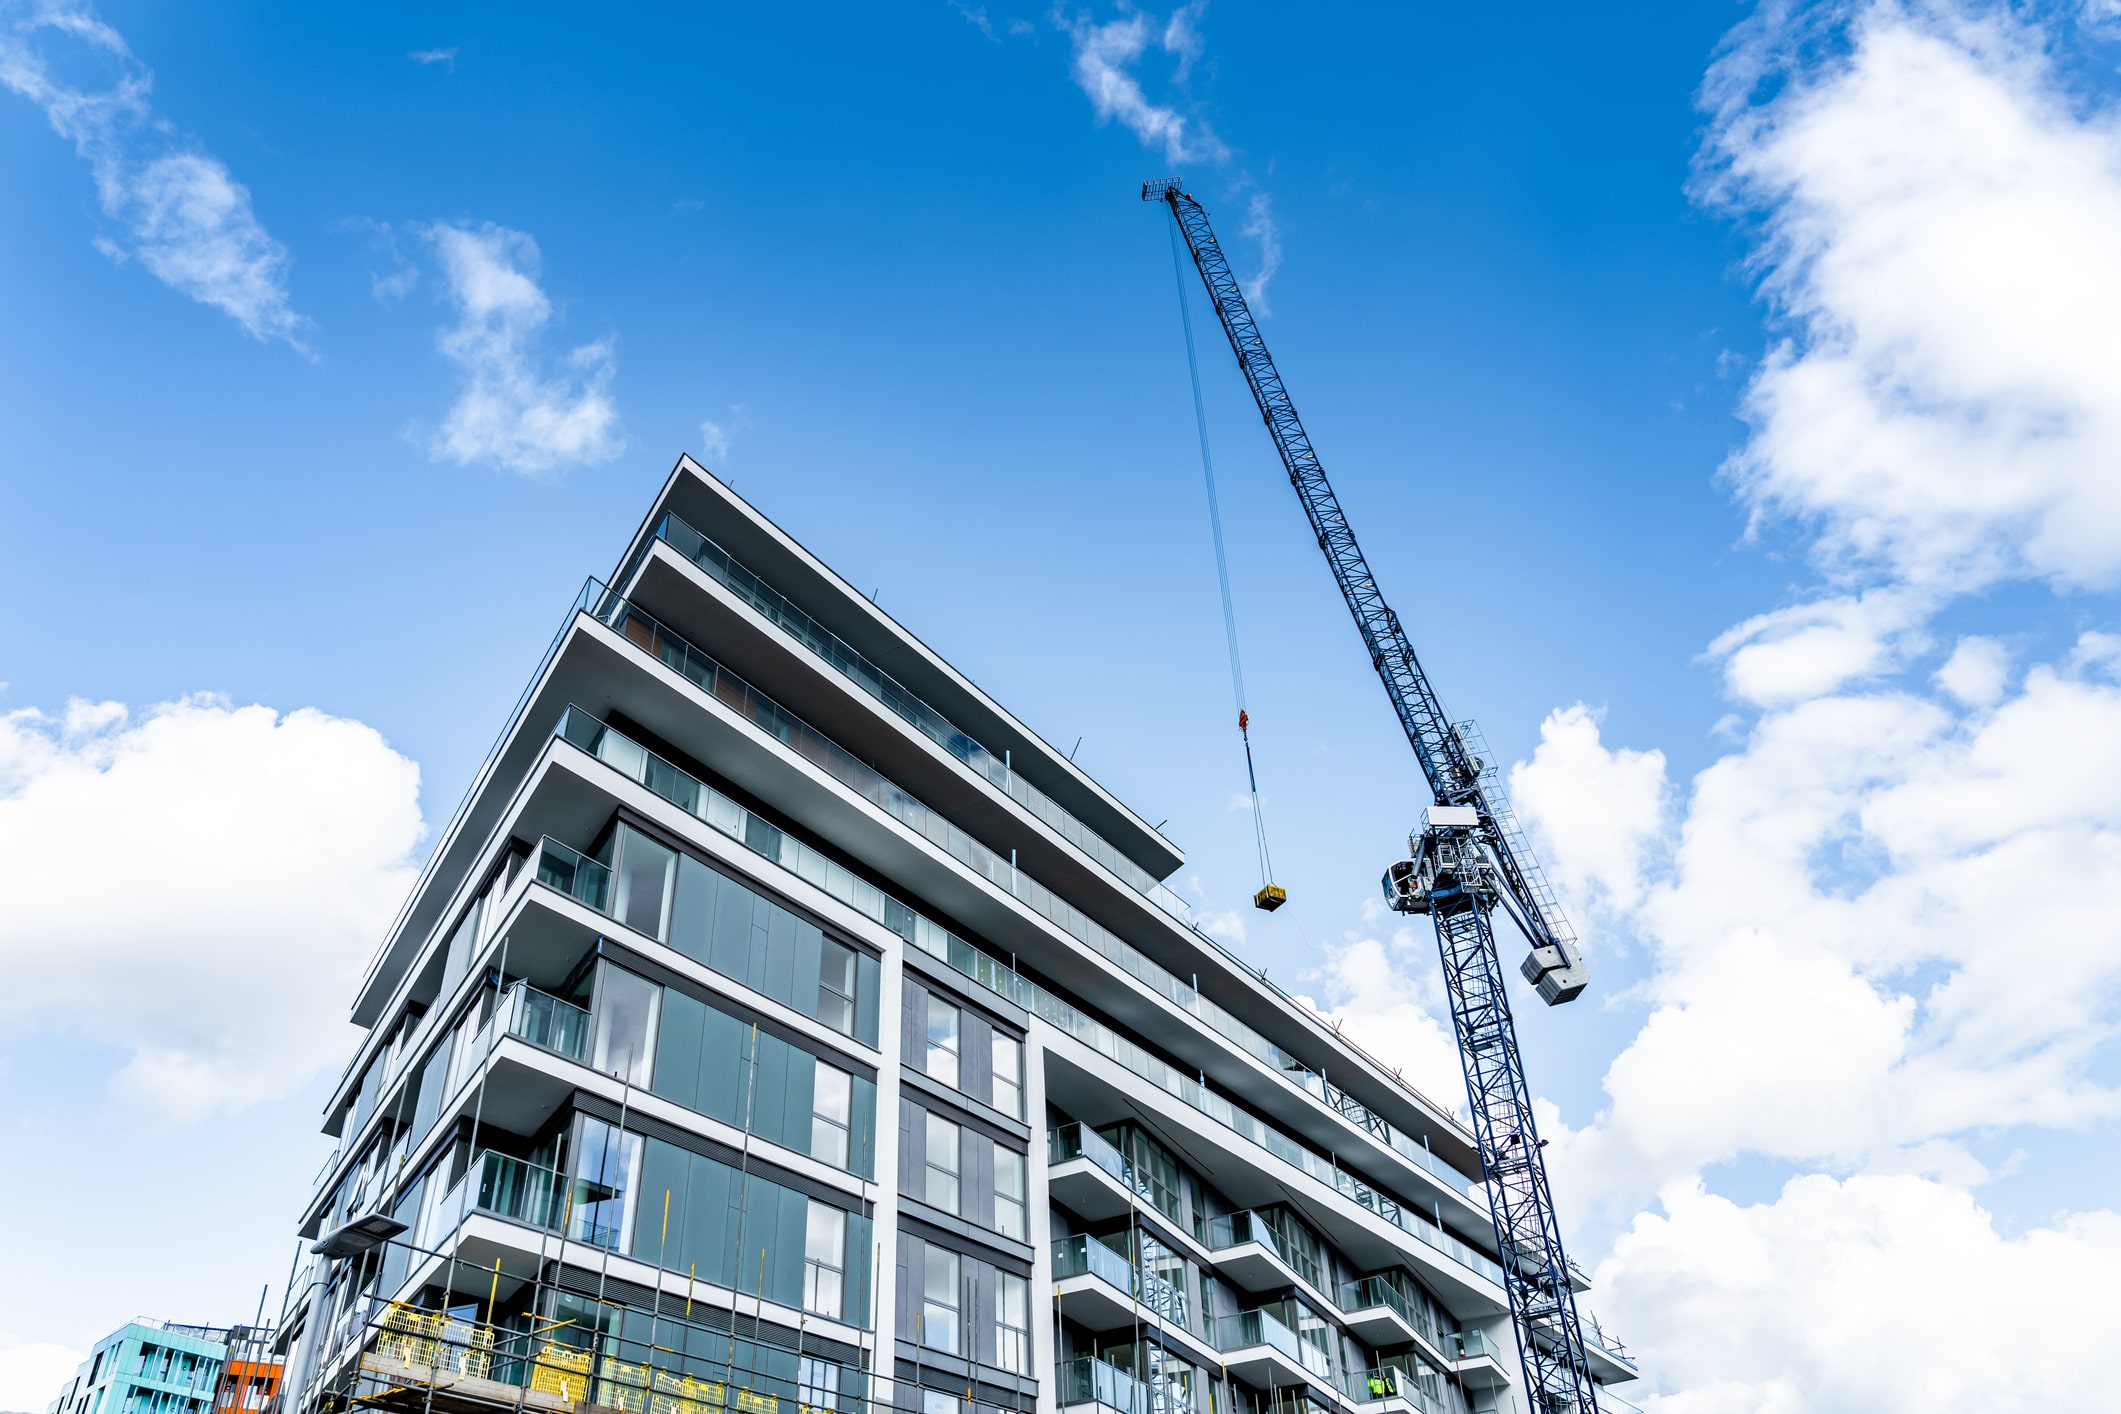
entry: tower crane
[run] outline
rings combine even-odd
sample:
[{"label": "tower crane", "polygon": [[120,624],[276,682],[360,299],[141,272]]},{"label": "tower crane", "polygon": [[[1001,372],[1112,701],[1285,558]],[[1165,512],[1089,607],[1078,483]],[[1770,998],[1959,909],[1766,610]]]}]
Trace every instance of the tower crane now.
[{"label": "tower crane", "polygon": [[1383,879],[1388,903],[1397,911],[1428,914],[1435,928],[1528,1398],[1539,1414],[1596,1414],[1598,1404],[1511,1013],[1491,915],[1500,905],[1532,946],[1520,972],[1550,1007],[1576,998],[1589,980],[1580,951],[1511,812],[1494,766],[1480,759],[1471,723],[1450,723],[1401,623],[1375,581],[1200,202],[1174,178],[1144,183],[1141,199],[1166,204],[1184,240],[1322,551],[1434,797],[1404,859],[1392,863]]}]

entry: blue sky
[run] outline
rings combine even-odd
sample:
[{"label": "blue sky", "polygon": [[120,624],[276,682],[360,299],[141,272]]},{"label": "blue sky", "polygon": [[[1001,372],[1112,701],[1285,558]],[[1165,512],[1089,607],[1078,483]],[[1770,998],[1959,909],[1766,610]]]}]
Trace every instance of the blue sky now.
[{"label": "blue sky", "polygon": [[[1417,776],[1231,363],[1194,304],[1270,837],[1291,905],[1270,920],[1241,907],[1255,880],[1166,227],[1137,184],[1179,170],[1211,208],[1334,482],[1449,708],[1486,728],[1591,944],[1597,993],[1522,1026],[1577,1253],[1602,1273],[1592,1305],[1646,1357],[1637,1399],[1661,1410],[1912,1408],[1925,1369],[1980,1407],[2094,1407],[2090,1366],[1997,1374],[1942,1337],[1970,1321],[1994,1329],[2121,1248],[2098,1174],[2115,1160],[2115,651],[2121,512],[2111,492],[2120,265],[2096,235],[2121,204],[2105,13],[1887,5],[1323,11],[1220,2],[1176,11],[965,4],[748,13],[371,6],[339,14],[0,3],[0,591],[0,839],[23,910],[0,933],[20,986],[0,1006],[0,1196],[47,1219],[4,1238],[7,1266],[45,1277],[0,1291],[0,1409],[41,1408],[70,1352],[134,1312],[233,1320],[286,1275],[289,1218],[324,1151],[315,1109],[346,1051],[343,975],[364,959],[585,574],[605,572],[679,452],[692,451],[855,583],[1189,849],[1181,884],[1238,948],[1453,1097],[1430,942],[1377,916],[1371,894],[1422,802]],[[1818,1333],[1820,1311],[1876,1332],[1855,1355]],[[1874,1273],[1838,1259],[1851,1232],[1889,1259]],[[1941,1294],[1915,1253],[1969,1274]]]}]

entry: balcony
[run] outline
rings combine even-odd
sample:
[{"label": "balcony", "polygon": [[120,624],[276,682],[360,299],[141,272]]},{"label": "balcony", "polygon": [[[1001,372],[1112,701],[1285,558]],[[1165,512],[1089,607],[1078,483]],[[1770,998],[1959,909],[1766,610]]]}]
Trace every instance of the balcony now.
[{"label": "balcony", "polygon": [[1447,1338],[1446,1350],[1457,1357],[1453,1363],[1453,1374],[1468,1389],[1501,1388],[1512,1382],[1504,1350],[1478,1329],[1466,1329]]},{"label": "balcony", "polygon": [[676,516],[665,515],[656,536],[727,589],[785,635],[966,766],[973,774],[1016,802],[1081,851],[1174,918],[1191,926],[1190,908],[1165,885],[1044,792],[1023,779],[1005,759],[998,758],[941,713],[845,641],[801,611],[721,547]]},{"label": "balcony", "polygon": [[1223,1355],[1224,1367],[1230,1375],[1258,1389],[1272,1389],[1294,1384],[1334,1383],[1333,1363],[1328,1353],[1300,1338],[1280,1320],[1264,1310],[1252,1310],[1214,1321],[1214,1343]]},{"label": "balcony", "polygon": [[[1460,1200],[1473,1202],[1473,1181],[1367,1110],[1263,1035],[1106,927],[716,662],[621,596],[606,592],[588,612],[635,647],[696,685],[734,713],[776,737],[783,745],[1013,899],[1263,1066],[1315,1104],[1357,1127]],[[779,851],[780,833],[711,788],[577,708],[568,707],[557,733],[712,826],[751,843],[750,830],[759,829],[770,857]],[[963,971],[989,964],[977,951],[917,914],[864,883],[860,886],[877,897],[871,915],[936,956],[962,951],[966,959],[946,958]],[[1287,1157],[1329,1182],[1340,1182],[1334,1164],[1255,1120],[1257,1129],[1282,1141]],[[979,980],[1035,1011],[1030,987],[997,962]],[[1352,1197],[1361,1186],[1346,1179]]]},{"label": "balcony", "polygon": [[[1205,1087],[1186,1074],[853,873],[580,709],[569,707],[559,721],[556,734],[699,819],[862,912],[957,971],[1033,1013],[1251,1142],[1298,1168],[1491,1283],[1501,1285],[1501,1266],[1429,1222],[1425,1217]],[[609,869],[549,840],[541,851],[539,878],[600,912],[608,912],[612,887]],[[1084,1191],[1085,1208],[1062,1198],[1086,1219],[1126,1212]],[[1430,1157],[1433,1171],[1452,1174],[1456,1191],[1465,1191],[1469,1181]],[[1157,966],[1108,933],[1111,946],[1131,952],[1143,971]],[[609,614],[637,613],[619,599]],[[1214,1005],[1184,988],[1200,1008]],[[627,632],[661,633],[657,625]],[[1016,874],[1027,889],[1038,887]]]},{"label": "balcony", "polygon": [[1207,1242],[1218,1270],[1248,1290],[1259,1292],[1271,1291],[1301,1281],[1318,1290],[1319,1276],[1314,1265],[1290,1253],[1272,1226],[1270,1216],[1258,1211],[1248,1210],[1213,1219],[1207,1224]]},{"label": "balcony", "polygon": [[1095,1222],[1122,1216],[1140,1204],[1159,1212],[1174,1224],[1183,1222],[1180,1213],[1169,1211],[1155,1201],[1156,1187],[1136,1178],[1131,1159],[1088,1126],[1071,1122],[1049,1132],[1048,1181],[1050,1196],[1081,1217]]},{"label": "balcony", "polygon": [[1428,1310],[1382,1276],[1373,1275],[1342,1285],[1337,1302],[1349,1330],[1367,1345],[1386,1348],[1412,1343],[1417,1337],[1433,1346],[1437,1338]]},{"label": "balcony", "polygon": [[553,1233],[560,1233],[570,1208],[566,1179],[554,1171],[488,1150],[476,1152],[462,1177],[435,1201],[423,1229],[424,1245],[436,1246],[472,1212],[484,1213]]},{"label": "balcony", "polygon": [[1595,1316],[1585,1312],[1582,1330],[1594,1377],[1605,1383],[1623,1383],[1639,1378],[1639,1367],[1622,1343],[1604,1330]]},{"label": "balcony", "polygon": [[1106,1331],[1134,1327],[1145,1313],[1206,1343],[1205,1323],[1198,1318],[1197,1308],[1177,1286],[1154,1273],[1144,1272],[1121,1253],[1094,1238],[1079,1234],[1053,1241],[1051,1249],[1056,1295],[1065,1314],[1091,1330]]},{"label": "balcony", "polygon": [[1124,1414],[1194,1414],[1193,1408],[1172,1389],[1149,1384],[1096,1358],[1080,1358],[1062,1363],[1057,1370],[1057,1402],[1061,1408],[1097,1406]]},{"label": "balcony", "polygon": [[[1388,1366],[1350,1373],[1344,1381],[1343,1390],[1351,1401],[1384,1412],[1404,1408],[1423,1414],[1448,1414],[1448,1408],[1441,1397],[1440,1382],[1435,1376],[1412,1375],[1400,1368]],[[1424,1386],[1431,1384],[1440,1386],[1433,1390]]]},{"label": "balcony", "polygon": [[518,981],[510,986],[501,999],[496,1011],[505,1018],[505,1034],[574,1060],[583,1060],[588,1050],[590,1011]]}]

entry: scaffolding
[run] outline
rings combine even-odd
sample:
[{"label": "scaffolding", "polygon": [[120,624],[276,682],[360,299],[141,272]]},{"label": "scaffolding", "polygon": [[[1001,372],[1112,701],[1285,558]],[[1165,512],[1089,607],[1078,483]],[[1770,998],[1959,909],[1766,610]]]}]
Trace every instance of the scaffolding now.
[{"label": "scaffolding", "polygon": [[[638,1414],[871,1414],[866,1350],[799,1330],[787,1333],[739,1309],[743,1299],[724,1291],[654,1292],[542,1257],[533,1273],[510,1272],[499,1255],[491,1265],[393,1240],[335,1270],[320,1271],[300,1320],[320,1322],[315,1373],[306,1390],[286,1388],[281,1414],[348,1414],[361,1409],[405,1414],[585,1414],[593,1409]],[[382,1273],[421,1273],[417,1299],[383,1295]]]}]

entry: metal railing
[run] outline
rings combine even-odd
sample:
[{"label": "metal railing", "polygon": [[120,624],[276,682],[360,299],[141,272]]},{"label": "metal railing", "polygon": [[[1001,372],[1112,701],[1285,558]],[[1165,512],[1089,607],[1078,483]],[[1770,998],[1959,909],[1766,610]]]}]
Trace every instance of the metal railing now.
[{"label": "metal railing", "polygon": [[[1099,1021],[835,862],[582,710],[569,706],[554,732],[717,829],[860,911],[959,972],[1030,1011],[1248,1140],[1333,1188],[1428,1245],[1493,1282],[1501,1283],[1501,1267],[1419,1214],[1222,1097]],[[555,841],[553,885],[588,903],[591,896],[607,901],[591,905],[608,914],[610,871]],[[1471,1197],[1471,1181],[1430,1157],[1431,1172],[1450,1176],[1452,1188]],[[546,879],[546,853],[541,850],[539,878]]]},{"label": "metal railing", "polygon": [[[1470,1196],[1473,1182],[1243,1021],[1010,862],[727,669],[616,592],[605,589],[585,611],[848,787],[1183,1011],[1193,1014],[1208,1028],[1457,1193]],[[622,771],[638,762],[637,780],[696,814],[701,811],[685,797],[712,789],[646,749],[627,741]],[[1196,929],[1193,936],[1221,952],[1221,946]],[[587,721],[609,731],[584,712]]]},{"label": "metal railing", "polygon": [[1344,1313],[1379,1307],[1390,1309],[1433,1344],[1436,1339],[1436,1327],[1425,1302],[1413,1298],[1383,1275],[1372,1275],[1343,1284],[1336,1303]]},{"label": "metal railing", "polygon": [[1193,1307],[1180,1287],[1153,1272],[1146,1272],[1120,1253],[1094,1238],[1079,1234],[1054,1240],[1051,1246],[1054,1280],[1087,1275],[1105,1283],[1152,1314],[1196,1334],[1205,1334],[1193,1318]]},{"label": "metal railing", "polygon": [[709,538],[671,513],[657,527],[657,536],[798,643],[1006,795],[1173,917],[1191,924],[1190,907],[1158,879],[1047,794],[1023,779],[1006,758],[997,758],[968,733],[833,632],[823,627]]}]

